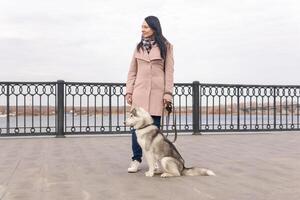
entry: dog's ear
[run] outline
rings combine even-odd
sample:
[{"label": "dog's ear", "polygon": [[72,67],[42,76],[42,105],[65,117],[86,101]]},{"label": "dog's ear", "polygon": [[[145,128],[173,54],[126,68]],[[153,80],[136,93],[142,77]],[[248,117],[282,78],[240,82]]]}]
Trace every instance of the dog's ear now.
[{"label": "dog's ear", "polygon": [[131,110],[131,114],[134,116],[137,116],[137,112],[136,108],[134,108]]}]

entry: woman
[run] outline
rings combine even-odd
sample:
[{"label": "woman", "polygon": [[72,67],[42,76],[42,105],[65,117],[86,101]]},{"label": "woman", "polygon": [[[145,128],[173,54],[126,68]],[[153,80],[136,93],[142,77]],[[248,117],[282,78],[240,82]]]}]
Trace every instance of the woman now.
[{"label": "woman", "polygon": [[[129,105],[141,107],[150,113],[156,126],[160,129],[160,121],[164,106],[168,103],[172,101],[173,81],[174,66],[173,53],[173,47],[163,35],[160,23],[158,18],[154,16],[147,16],[143,22],[142,27],[142,38],[135,49],[128,74],[128,77],[126,85],[126,100]],[[133,154],[132,161],[128,169],[128,172],[136,172],[139,170],[139,166],[142,161],[142,150],[137,141],[135,130],[132,130],[132,148]]]}]

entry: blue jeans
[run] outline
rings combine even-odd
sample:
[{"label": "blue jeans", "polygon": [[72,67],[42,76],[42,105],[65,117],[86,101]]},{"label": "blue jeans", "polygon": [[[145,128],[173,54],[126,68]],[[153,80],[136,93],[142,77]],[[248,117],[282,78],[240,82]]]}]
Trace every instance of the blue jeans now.
[{"label": "blue jeans", "polygon": [[[132,149],[133,155],[132,159],[133,161],[136,160],[140,162],[142,162],[142,150],[140,146],[137,141],[137,137],[136,134],[135,129],[133,129],[131,130],[132,136]],[[154,125],[155,125],[159,128],[160,128],[160,124],[161,116],[152,116],[152,117],[154,121]]]}]

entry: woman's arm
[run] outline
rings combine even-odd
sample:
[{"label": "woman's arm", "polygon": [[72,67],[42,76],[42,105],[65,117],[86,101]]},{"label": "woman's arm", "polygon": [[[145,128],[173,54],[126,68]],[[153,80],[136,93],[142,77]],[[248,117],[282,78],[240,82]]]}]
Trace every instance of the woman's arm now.
[{"label": "woman's arm", "polygon": [[132,95],[135,82],[137,73],[137,62],[135,57],[135,53],[134,51],[133,56],[130,65],[130,66],[127,78],[126,87],[126,95],[127,103],[130,104],[132,103],[132,99],[131,97]]},{"label": "woman's arm", "polygon": [[171,45],[168,45],[166,57],[165,66],[165,86],[164,101],[168,101],[170,102],[172,101],[172,97],[174,82],[174,66],[173,49],[173,45],[169,44]]}]

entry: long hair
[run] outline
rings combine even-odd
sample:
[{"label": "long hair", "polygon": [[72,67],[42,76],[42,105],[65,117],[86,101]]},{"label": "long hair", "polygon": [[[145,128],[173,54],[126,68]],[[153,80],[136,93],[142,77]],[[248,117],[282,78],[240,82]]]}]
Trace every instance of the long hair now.
[{"label": "long hair", "polygon": [[[145,20],[146,22],[153,31],[155,43],[157,43],[158,46],[160,50],[161,57],[164,59],[166,58],[167,50],[167,46],[169,43],[167,39],[163,36],[162,31],[162,30],[159,19],[157,17],[153,16],[149,16],[145,18]],[[137,47],[138,52],[143,45],[142,40],[142,39],[141,40],[137,46]]]}]

